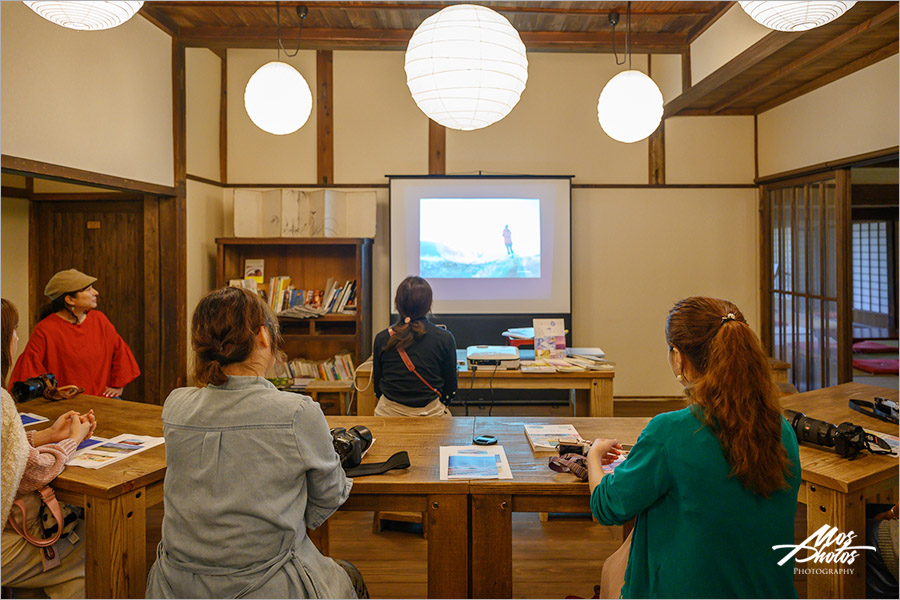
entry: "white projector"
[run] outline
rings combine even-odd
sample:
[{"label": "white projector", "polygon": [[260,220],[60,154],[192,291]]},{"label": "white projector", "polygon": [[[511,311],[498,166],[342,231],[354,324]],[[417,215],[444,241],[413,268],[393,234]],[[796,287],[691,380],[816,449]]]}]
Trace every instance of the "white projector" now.
[{"label": "white projector", "polygon": [[514,370],[519,368],[519,355],[518,348],[513,346],[501,346],[478,345],[467,347],[467,364],[469,369],[478,368],[484,368],[504,370]]}]

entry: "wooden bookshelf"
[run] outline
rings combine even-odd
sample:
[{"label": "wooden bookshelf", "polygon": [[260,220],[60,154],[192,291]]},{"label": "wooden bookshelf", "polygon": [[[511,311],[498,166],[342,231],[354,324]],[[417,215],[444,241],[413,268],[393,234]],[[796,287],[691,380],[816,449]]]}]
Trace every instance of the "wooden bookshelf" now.
[{"label": "wooden bookshelf", "polygon": [[356,314],[328,314],[318,318],[304,319],[280,318],[280,323],[285,343],[285,351],[290,359],[301,357],[317,361],[328,359],[339,353],[350,352],[357,366],[370,355],[372,343],[372,240],[368,238],[217,238],[217,287],[226,286],[229,280],[243,278],[245,259],[264,259],[264,283],[274,276],[290,276],[295,289],[325,290],[327,278],[334,278],[341,286],[348,280],[357,280]]}]

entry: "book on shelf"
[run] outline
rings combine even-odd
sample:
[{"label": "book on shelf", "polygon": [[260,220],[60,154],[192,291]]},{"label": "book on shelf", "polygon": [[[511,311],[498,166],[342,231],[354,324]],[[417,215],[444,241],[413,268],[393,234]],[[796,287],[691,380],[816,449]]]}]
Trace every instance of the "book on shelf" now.
[{"label": "book on shelf", "polygon": [[326,283],[325,290],[294,290],[290,283],[290,278],[286,278],[288,287],[283,289],[284,296],[281,302],[276,304],[270,303],[278,316],[288,318],[312,318],[330,314],[346,314],[355,312],[355,305],[350,304],[355,296],[356,280],[349,280],[342,284],[333,278],[329,278]]},{"label": "book on shelf", "polygon": [[555,450],[559,443],[559,438],[580,438],[581,437],[573,425],[569,424],[525,424],[524,428],[526,436],[533,450]]},{"label": "book on shelf", "polygon": [[245,259],[244,264],[244,279],[251,278],[257,283],[263,283],[264,279],[265,261],[264,259]]},{"label": "book on shelf", "polygon": [[289,378],[295,380],[299,378],[327,381],[352,381],[355,370],[354,362],[350,353],[340,353],[331,358],[319,361],[302,358],[287,360],[278,359],[270,372],[273,378]]}]

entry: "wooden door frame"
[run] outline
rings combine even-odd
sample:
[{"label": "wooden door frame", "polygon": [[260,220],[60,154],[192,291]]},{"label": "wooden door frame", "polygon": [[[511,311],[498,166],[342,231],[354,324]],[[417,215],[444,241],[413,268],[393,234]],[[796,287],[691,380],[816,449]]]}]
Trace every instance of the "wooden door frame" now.
[{"label": "wooden door frame", "polygon": [[838,353],[838,384],[852,381],[852,220],[850,168],[894,160],[900,158],[900,148],[895,146],[878,151],[858,155],[756,179],[759,189],[760,274],[761,339],[768,353],[772,351],[772,332],[773,322],[771,273],[772,269],[772,236],[769,191],[825,179],[835,179],[837,271]]},{"label": "wooden door frame", "polygon": [[[145,377],[143,398],[152,403],[162,403],[167,392],[187,384],[186,367],[186,234],[185,206],[183,192],[179,195],[176,188],[132,180],[37,161],[2,155],[2,172],[50,179],[114,190],[95,194],[34,194],[30,188],[25,195],[29,201],[29,264],[35,263],[40,245],[46,241],[41,239],[36,223],[36,203],[44,201],[83,200],[87,198],[109,200],[139,200],[143,202],[144,230],[145,307],[158,307],[158,311],[145,310],[145,355],[152,351],[152,360],[158,364],[158,377]],[[29,268],[29,301],[32,319],[36,319],[45,282],[36,281],[36,269]]]}]

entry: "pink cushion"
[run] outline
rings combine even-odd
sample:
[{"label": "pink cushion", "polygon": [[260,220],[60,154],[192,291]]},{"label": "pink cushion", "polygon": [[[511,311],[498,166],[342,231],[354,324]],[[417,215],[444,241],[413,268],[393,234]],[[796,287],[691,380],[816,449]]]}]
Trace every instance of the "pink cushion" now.
[{"label": "pink cushion", "polygon": [[854,343],[852,347],[854,353],[875,353],[898,352],[898,347],[886,345],[872,340],[865,341]]},{"label": "pink cushion", "polygon": [[873,374],[898,374],[898,367],[900,367],[900,361],[893,359],[889,360],[881,359],[854,359],[852,362],[854,368]]}]

